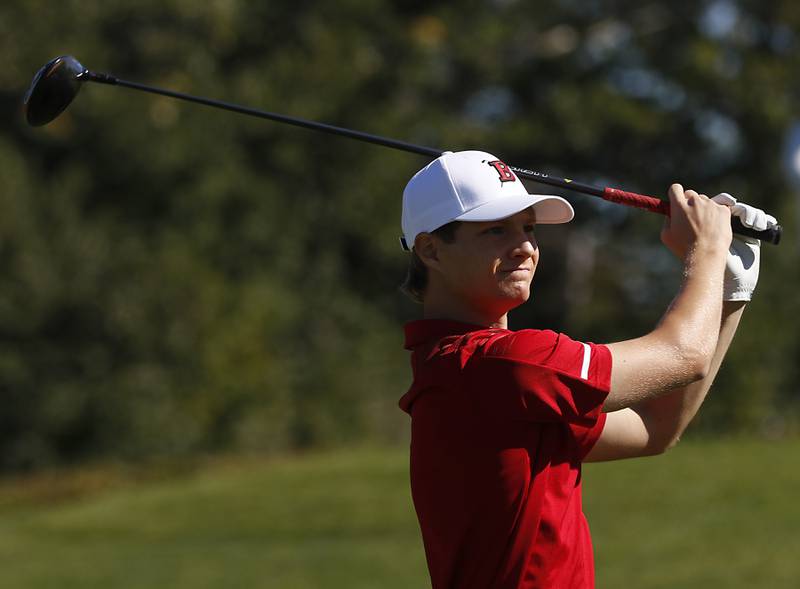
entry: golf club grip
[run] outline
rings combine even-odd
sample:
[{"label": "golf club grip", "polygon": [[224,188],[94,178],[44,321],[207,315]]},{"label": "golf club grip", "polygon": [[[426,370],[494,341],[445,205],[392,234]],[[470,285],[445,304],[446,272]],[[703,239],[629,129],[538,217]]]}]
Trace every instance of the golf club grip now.
[{"label": "golf club grip", "polygon": [[650,196],[625,191],[608,187],[603,190],[602,198],[608,201],[635,207],[669,216],[669,202]]},{"label": "golf club grip", "polygon": [[[669,202],[653,197],[606,187],[601,197],[608,201],[644,209],[669,216]],[[732,217],[731,226],[734,234],[762,240],[776,245],[780,242],[783,228],[779,225],[760,231],[744,226],[738,217]]]},{"label": "golf club grip", "polygon": [[779,225],[760,231],[744,226],[738,217],[732,217],[731,222],[732,229],[734,234],[757,239],[771,243],[775,245],[779,245],[782,235],[782,226]]}]

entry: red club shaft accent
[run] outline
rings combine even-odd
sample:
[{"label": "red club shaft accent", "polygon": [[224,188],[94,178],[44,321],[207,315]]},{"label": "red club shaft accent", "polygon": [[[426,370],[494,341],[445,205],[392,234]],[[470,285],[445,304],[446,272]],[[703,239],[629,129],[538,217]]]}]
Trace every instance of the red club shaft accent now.
[{"label": "red club shaft accent", "polygon": [[669,216],[669,202],[655,197],[629,192],[613,188],[606,187],[603,191],[602,198],[608,201],[629,206],[635,207]]}]

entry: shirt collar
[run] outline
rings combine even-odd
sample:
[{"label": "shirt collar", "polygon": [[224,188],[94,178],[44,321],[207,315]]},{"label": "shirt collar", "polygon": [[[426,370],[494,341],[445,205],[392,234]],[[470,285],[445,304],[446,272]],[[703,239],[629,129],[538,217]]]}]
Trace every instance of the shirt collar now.
[{"label": "shirt collar", "polygon": [[455,335],[462,335],[470,332],[486,330],[490,328],[483,326],[451,320],[441,319],[423,319],[413,321],[406,323],[404,327],[405,335],[405,349],[410,350],[429,341],[442,339],[443,337]]}]

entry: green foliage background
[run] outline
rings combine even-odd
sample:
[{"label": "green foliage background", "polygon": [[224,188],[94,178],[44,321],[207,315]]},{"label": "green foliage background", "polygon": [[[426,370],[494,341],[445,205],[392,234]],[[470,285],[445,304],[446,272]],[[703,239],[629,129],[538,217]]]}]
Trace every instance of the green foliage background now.
[{"label": "green foliage background", "polygon": [[[0,468],[12,470],[111,457],[137,459],[222,450],[267,452],[368,441],[405,441],[407,421],[395,404],[410,380],[400,327],[419,312],[397,292],[406,258],[397,246],[401,191],[410,175],[427,162],[416,156],[111,87],[89,86],[57,121],[43,128],[28,128],[21,117],[21,98],[35,70],[55,55],[73,54],[89,68],[134,80],[449,149],[482,148],[516,165],[662,196],[673,180],[712,194],[724,190],[776,214],[786,229],[783,245],[763,248],[761,285],[697,427],[710,431],[790,432],[798,414],[798,201],[781,173],[781,144],[796,115],[800,7],[790,0],[689,2],[536,1],[388,2],[381,0],[250,3],[228,0],[199,3],[182,0],[42,3],[9,0],[0,7],[0,171],[0,400]],[[540,229],[542,263],[532,302],[514,314],[513,326],[547,327],[599,342],[639,336],[655,324],[677,286],[679,267],[659,244],[656,217],[568,193],[579,215],[571,226]]]}]

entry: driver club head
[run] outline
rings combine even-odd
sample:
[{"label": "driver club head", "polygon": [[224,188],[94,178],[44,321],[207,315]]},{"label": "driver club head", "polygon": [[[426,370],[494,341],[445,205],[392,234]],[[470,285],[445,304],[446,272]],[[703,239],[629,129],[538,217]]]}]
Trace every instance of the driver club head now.
[{"label": "driver club head", "polygon": [[76,96],[81,86],[81,77],[89,72],[75,57],[64,55],[56,58],[47,63],[35,74],[30,86],[23,99],[23,106],[28,124],[35,126],[41,126],[50,122],[63,112]]}]

